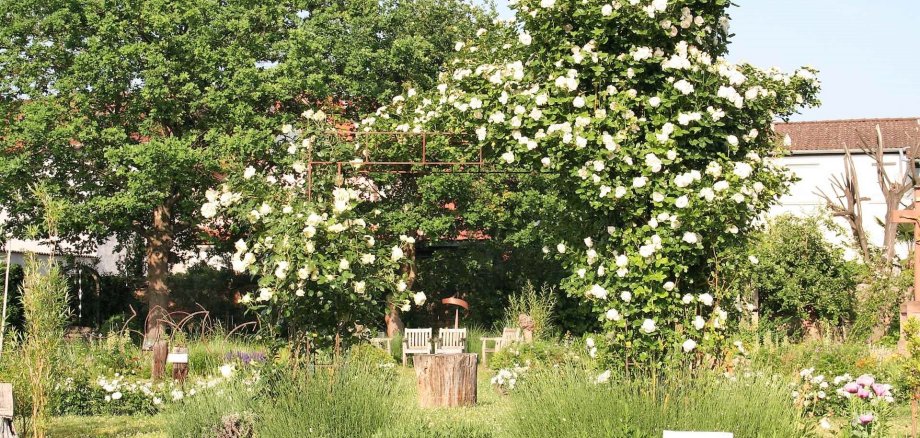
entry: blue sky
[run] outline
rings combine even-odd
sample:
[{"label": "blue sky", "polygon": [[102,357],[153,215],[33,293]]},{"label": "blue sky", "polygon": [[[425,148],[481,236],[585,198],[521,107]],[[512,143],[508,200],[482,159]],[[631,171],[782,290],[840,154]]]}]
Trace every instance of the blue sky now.
[{"label": "blue sky", "polygon": [[[733,40],[729,57],[733,61],[747,61],[762,67],[778,66],[787,72],[803,65],[811,65],[819,69],[822,82],[821,107],[806,110],[791,120],[810,120],[887,117],[920,117],[920,0],[734,0],[738,6],[731,8]],[[508,18],[507,0],[496,0],[501,14]]]}]

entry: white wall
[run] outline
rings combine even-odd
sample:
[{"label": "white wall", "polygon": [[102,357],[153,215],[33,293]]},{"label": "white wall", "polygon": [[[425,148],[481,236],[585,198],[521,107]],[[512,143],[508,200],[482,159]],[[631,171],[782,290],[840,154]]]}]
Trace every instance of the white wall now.
[{"label": "white wall", "polygon": [[[819,189],[830,196],[835,197],[831,182],[835,175],[842,181],[844,172],[844,156],[841,152],[832,154],[799,154],[787,156],[779,159],[781,163],[790,169],[800,180],[791,187],[790,193],[780,199],[779,204],[771,209],[770,215],[789,213],[800,215],[814,214],[826,206],[826,201],[818,193]],[[863,224],[872,244],[880,246],[884,238],[884,230],[880,223],[884,222],[886,207],[883,194],[878,183],[876,162],[870,157],[864,154],[854,154],[853,159],[861,195],[864,199],[862,203],[864,220]],[[901,154],[892,151],[884,156],[885,169],[892,181],[899,181],[901,176],[907,171],[909,164]],[[849,225],[844,218],[836,218],[836,222],[843,226],[849,238]],[[899,256],[906,257],[907,247],[896,248]],[[911,191],[905,199],[909,200],[912,195]],[[840,240],[829,236],[831,240]]]}]

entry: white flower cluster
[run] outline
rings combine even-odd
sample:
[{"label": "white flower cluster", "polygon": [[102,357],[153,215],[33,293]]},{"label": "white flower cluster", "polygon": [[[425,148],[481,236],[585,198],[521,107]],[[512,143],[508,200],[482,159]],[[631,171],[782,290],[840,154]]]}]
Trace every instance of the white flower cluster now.
[{"label": "white flower cluster", "polygon": [[[495,150],[496,163],[560,172],[560,184],[582,203],[584,223],[596,223],[607,217],[618,221],[606,227],[607,237],[580,251],[565,242],[548,243],[543,252],[563,259],[572,267],[571,287],[592,302],[608,329],[629,328],[630,337],[671,336],[676,325],[725,329],[727,316],[710,294],[689,295],[679,292],[680,276],[695,275],[706,267],[706,248],[718,244],[720,235],[739,236],[749,223],[774,200],[789,177],[762,159],[774,150],[772,120],[779,114],[788,114],[812,96],[818,84],[813,69],[803,69],[792,75],[730,62],[724,58],[728,21],[724,11],[700,8],[691,1],[614,1],[607,4],[522,0],[513,2],[521,22],[488,34],[508,32],[508,43],[492,48],[479,36],[461,44],[433,94],[409,96],[382,107],[360,127],[369,131],[402,124],[412,131],[455,129],[470,131],[480,143]],[[700,303],[689,321],[678,321],[676,315],[643,313],[646,302],[664,288],[651,273],[673,278],[663,296],[687,306]],[[621,35],[634,31],[640,44],[600,42],[593,35],[612,31]],[[687,352],[697,351],[699,334],[691,338],[674,336],[672,340]],[[565,39],[541,40],[536,30],[558,25]],[[610,304],[611,291],[635,291],[635,299]],[[556,19],[560,13],[577,25]],[[570,236],[573,243],[584,236]]]}]

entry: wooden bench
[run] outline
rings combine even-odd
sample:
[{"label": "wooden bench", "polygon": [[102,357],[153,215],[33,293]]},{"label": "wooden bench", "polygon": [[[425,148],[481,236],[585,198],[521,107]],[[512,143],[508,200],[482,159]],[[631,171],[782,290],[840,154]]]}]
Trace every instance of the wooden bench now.
[{"label": "wooden bench", "polygon": [[[482,352],[483,366],[487,366],[487,353],[495,353],[520,340],[521,334],[521,328],[504,328],[501,337],[485,337],[481,338],[482,344]],[[490,342],[493,346],[489,346]]]},{"label": "wooden bench", "polygon": [[407,366],[407,357],[411,354],[430,354],[432,350],[432,328],[422,329],[411,329],[407,328],[404,332],[402,347],[402,358],[403,366]]},{"label": "wooden bench", "polygon": [[370,339],[370,344],[374,346],[382,349],[386,351],[390,355],[392,355],[392,346],[391,346],[393,338],[389,337],[380,336],[376,337]]},{"label": "wooden bench", "polygon": [[467,336],[467,328],[458,329],[442,328],[439,331],[438,341],[435,347],[435,354],[455,354],[464,353],[465,351]]}]

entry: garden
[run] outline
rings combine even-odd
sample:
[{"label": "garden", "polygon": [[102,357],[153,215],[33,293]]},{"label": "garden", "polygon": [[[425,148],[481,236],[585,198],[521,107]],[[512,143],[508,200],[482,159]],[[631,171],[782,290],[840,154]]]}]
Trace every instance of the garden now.
[{"label": "garden", "polygon": [[[767,216],[794,177],[774,160],[786,151],[772,124],[818,103],[818,71],[807,66],[788,73],[727,60],[730,29],[729,0],[512,0],[516,19],[500,20],[492,8],[454,0],[303,2],[220,1],[0,2],[0,67],[0,199],[3,238],[41,241],[49,251],[28,253],[20,265],[6,258],[0,383],[11,383],[12,415],[0,409],[1,437],[13,429],[20,437],[660,437],[666,431],[728,432],[737,437],[915,437],[920,379],[920,320],[898,321],[899,306],[912,296],[913,267],[890,250],[902,240],[895,227],[882,248],[869,245],[827,215]],[[471,363],[448,389],[468,391],[460,406],[425,406],[429,360],[473,354]],[[85,262],[85,252],[111,243],[119,256],[116,270],[105,272]]]}]

